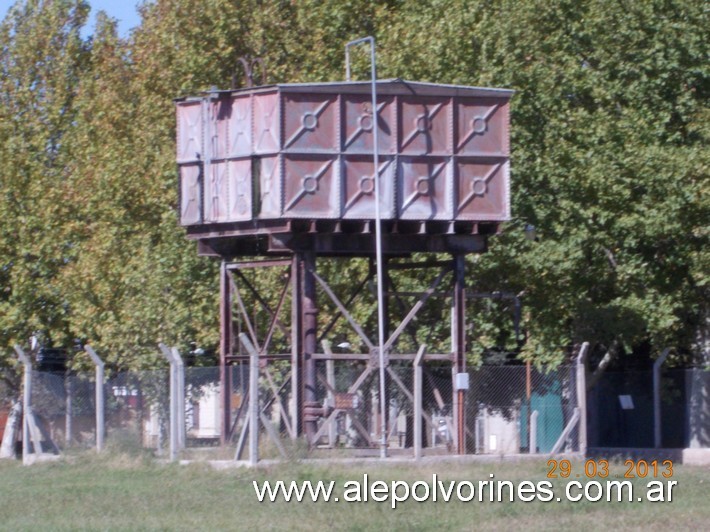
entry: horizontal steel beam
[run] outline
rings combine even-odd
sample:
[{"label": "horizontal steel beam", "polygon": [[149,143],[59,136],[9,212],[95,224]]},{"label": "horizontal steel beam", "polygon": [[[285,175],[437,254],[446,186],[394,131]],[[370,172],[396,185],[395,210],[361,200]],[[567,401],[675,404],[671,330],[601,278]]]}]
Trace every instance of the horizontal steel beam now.
[{"label": "horizontal steel beam", "polygon": [[[372,355],[365,353],[360,353],[356,354],[350,353],[339,353],[327,354],[316,353],[310,356],[315,360],[332,360],[355,361],[368,361],[372,359]],[[422,358],[427,361],[449,361],[453,360],[453,354],[427,354]],[[390,361],[413,361],[417,356],[416,352],[415,354],[389,354],[387,358]]]},{"label": "horizontal steel beam", "polygon": [[[272,361],[281,360],[291,360],[291,354],[263,354],[258,357],[262,360]],[[236,362],[249,361],[250,358],[249,355],[231,355],[226,357],[226,362]]]},{"label": "horizontal steel beam", "polygon": [[264,260],[248,261],[229,263],[226,266],[228,270],[233,270],[250,269],[262,267],[291,267],[291,259],[266,259]]},{"label": "horizontal steel beam", "polygon": [[[371,220],[352,220],[333,218],[335,219],[293,219],[255,220],[247,222],[232,222],[185,226],[188,238],[195,240],[238,237],[244,238],[275,234],[340,234],[345,235],[374,234]],[[383,233],[414,236],[452,235],[459,236],[475,235],[486,236],[500,233],[502,222],[423,221],[395,220],[383,220]]]},{"label": "horizontal steel beam", "polygon": [[[330,360],[353,361],[368,361],[372,359],[372,355],[365,353],[334,353],[330,355],[325,353],[314,353],[310,357],[315,360]],[[427,361],[449,361],[453,360],[453,355],[444,353],[436,353],[432,354],[427,354],[422,358]],[[272,361],[281,360],[291,360],[291,354],[261,354],[260,360]],[[404,361],[415,360],[417,354],[388,354],[388,361]],[[249,355],[232,355],[225,358],[227,362],[240,362],[249,360]]]},{"label": "horizontal steel beam", "polygon": [[[374,244],[374,236],[362,234],[284,234],[269,236],[268,251],[272,253],[291,253],[301,251],[314,251],[319,254],[345,254],[367,256],[373,254]],[[408,235],[404,237],[398,234],[384,234],[382,238],[383,252],[388,255],[397,254],[405,254],[417,252],[462,253],[484,252],[487,248],[487,240],[485,236],[477,235]]]}]

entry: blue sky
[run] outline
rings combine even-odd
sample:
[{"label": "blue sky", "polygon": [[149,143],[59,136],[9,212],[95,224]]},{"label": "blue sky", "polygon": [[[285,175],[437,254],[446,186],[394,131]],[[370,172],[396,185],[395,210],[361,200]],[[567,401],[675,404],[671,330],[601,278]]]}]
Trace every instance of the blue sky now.
[{"label": "blue sky", "polygon": [[[139,0],[88,0],[91,7],[91,12],[89,20],[84,33],[89,34],[93,33],[95,22],[95,15],[100,9],[106,12],[112,17],[118,20],[118,26],[119,34],[124,37],[128,36],[130,29],[140,24],[140,19],[135,6],[142,2]],[[15,0],[0,0],[0,18],[4,18],[11,6],[15,4]]]}]

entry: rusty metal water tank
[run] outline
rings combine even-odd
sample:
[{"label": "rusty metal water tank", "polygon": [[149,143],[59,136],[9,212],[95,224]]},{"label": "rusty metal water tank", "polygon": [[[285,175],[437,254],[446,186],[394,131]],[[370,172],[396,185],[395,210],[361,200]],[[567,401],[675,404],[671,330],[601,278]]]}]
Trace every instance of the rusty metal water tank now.
[{"label": "rusty metal water tank", "polygon": [[[201,253],[225,256],[264,253],[283,253],[309,246],[319,253],[364,253],[372,250],[372,222],[375,216],[373,162],[373,114],[369,81],[310,84],[285,84],[215,92],[177,100],[177,155],[180,189],[180,221],[191,238],[199,241]],[[460,245],[462,251],[479,251],[485,244],[485,235],[497,232],[499,223],[509,219],[509,101],[514,91],[394,80],[377,81],[377,117],[381,216],[385,226],[385,248],[392,252],[447,251]]]}]

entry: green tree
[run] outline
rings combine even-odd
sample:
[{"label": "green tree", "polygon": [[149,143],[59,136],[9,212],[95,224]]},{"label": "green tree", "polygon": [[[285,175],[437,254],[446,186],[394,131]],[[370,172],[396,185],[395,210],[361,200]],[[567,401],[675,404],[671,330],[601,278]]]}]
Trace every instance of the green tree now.
[{"label": "green tree", "polygon": [[[20,1],[0,26],[0,147],[3,200],[0,204],[0,339],[5,347],[39,330],[59,344],[75,336],[91,340],[114,363],[135,368],[155,364],[155,343],[217,345],[217,262],[199,257],[178,226],[173,97],[231,85],[233,74],[241,85],[239,56],[265,57],[270,82],[343,80],[343,44],[370,33],[378,39],[379,76],[517,89],[512,104],[512,163],[513,221],[492,241],[489,253],[471,258],[469,286],[473,291],[522,293],[525,337],[522,355],[540,362],[560,362],[574,342],[591,341],[606,364],[621,353],[649,344],[654,353],[671,344],[686,352],[708,335],[708,118],[708,13],[700,0],[675,0],[642,2],[438,0],[400,1],[159,0],[141,5],[142,24],[125,41],[117,36],[114,22],[101,15],[94,36],[83,42],[78,34],[89,11],[85,1]],[[474,300],[475,353],[521,347],[512,333],[510,306],[504,301]],[[365,322],[374,320],[373,301],[364,301],[353,311]],[[367,58],[361,49],[353,55],[355,76],[367,75]],[[420,329],[442,327],[436,308]],[[367,267],[364,262],[347,266],[350,277],[360,277]],[[537,241],[525,239],[525,226],[535,225]],[[399,285],[415,287],[422,280],[400,278]]]},{"label": "green tree", "polygon": [[[33,0],[16,4],[0,25],[0,157],[4,163],[0,167],[0,284],[0,341],[5,348],[16,342],[25,343],[31,334],[40,334],[45,342],[64,343],[69,335],[69,308],[67,299],[57,283],[58,272],[76,256],[71,241],[64,238],[63,223],[67,216],[67,200],[71,181],[64,139],[75,118],[74,102],[76,82],[86,62],[86,47],[79,34],[88,12],[87,3],[79,0],[65,0],[50,2]],[[11,351],[2,350],[1,357],[9,355]]]},{"label": "green tree", "polygon": [[[528,352],[539,357],[550,353],[550,346],[588,340],[602,348],[605,363],[647,341],[657,353],[667,345],[689,348],[701,306],[707,302],[706,271],[699,265],[707,260],[707,222],[709,218],[707,195],[708,139],[707,13],[699,2],[651,2],[635,4],[590,1],[584,3],[530,4],[527,9],[504,7],[481,22],[489,27],[493,17],[498,21],[497,38],[485,46],[485,68],[491,77],[520,90],[513,127],[515,147],[514,204],[520,220],[536,225],[540,242],[524,246],[525,253],[515,256],[519,273],[524,275],[531,316]],[[495,250],[490,256],[491,274],[498,268]],[[498,249],[509,242],[502,238]]]},{"label": "green tree", "polygon": [[[117,38],[115,22],[100,15],[92,42],[91,65],[79,83],[78,116],[71,136],[76,193],[82,197],[75,204],[74,216],[77,234],[84,234],[76,261],[63,270],[64,287],[72,302],[71,324],[77,335],[91,341],[109,361],[123,367],[148,367],[162,362],[157,353],[158,341],[187,348],[192,342],[214,345],[217,337],[216,317],[217,271],[214,264],[198,257],[179,228],[175,211],[177,194],[174,167],[174,131],[172,102],[173,92],[160,94],[164,79],[173,80],[180,75],[180,65],[143,64],[142,58],[168,58],[159,50],[147,51],[158,42],[165,43],[172,26],[157,26],[159,5],[145,9],[145,34],[138,31],[132,43]],[[156,72],[169,72],[174,75],[157,76]]]},{"label": "green tree", "polygon": [[[626,3],[622,2],[429,2],[426,7],[446,9],[447,17],[418,16],[414,8],[391,34],[401,43],[428,30],[434,42],[429,46],[400,46],[405,51],[383,60],[391,70],[414,70],[414,75],[428,78],[427,64],[438,77],[431,80],[509,87],[518,90],[512,105],[512,182],[514,219],[503,236],[492,240],[491,251],[474,261],[472,287],[524,293],[528,339],[523,352],[538,361],[559,361],[570,344],[588,340],[604,355],[604,365],[621,353],[648,342],[656,353],[668,344],[688,350],[707,313],[708,232],[709,208],[707,194],[708,142],[708,14],[700,1]],[[538,242],[527,242],[522,231],[526,223],[536,226]],[[501,335],[494,329],[484,340],[501,342]],[[437,44],[439,35],[448,46]]]},{"label": "green tree", "polygon": [[[388,26],[378,26],[380,72],[385,76],[471,85],[508,87],[517,90],[512,102],[512,166],[513,219],[502,235],[491,240],[490,252],[472,259],[469,286],[475,291],[521,293],[525,304],[524,324],[527,334],[523,354],[540,362],[560,362],[574,342],[591,341],[607,363],[620,353],[648,343],[656,353],[669,344],[688,352],[695,336],[707,337],[708,205],[707,193],[708,141],[708,15],[701,1],[627,3],[623,2],[492,2],[481,0],[431,0],[402,4]],[[494,348],[516,349],[509,304],[487,300],[474,301],[475,354]],[[523,229],[534,224],[538,241],[527,241]]]}]

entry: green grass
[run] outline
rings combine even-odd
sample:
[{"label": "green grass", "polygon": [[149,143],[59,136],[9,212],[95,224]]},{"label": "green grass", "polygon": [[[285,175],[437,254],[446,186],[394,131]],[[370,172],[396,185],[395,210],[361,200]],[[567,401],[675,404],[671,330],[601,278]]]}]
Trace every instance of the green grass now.
[{"label": "green grass", "polygon": [[[313,503],[257,502],[252,480],[335,480],[340,487],[349,480],[362,480],[364,472],[373,480],[431,481],[433,472],[442,480],[487,480],[492,472],[500,480],[546,480],[547,459],[519,462],[395,464],[325,465],[294,463],[253,470],[243,468],[217,471],[204,464],[185,466],[159,464],[149,458],[118,454],[100,457],[88,454],[71,457],[60,462],[24,467],[13,461],[0,463],[0,530],[258,530],[440,530],[493,529],[497,530],[612,529],[704,529],[710,521],[710,506],[707,495],[710,484],[710,468],[693,468],[676,465],[673,478],[678,483],[671,503],[563,502],[421,502],[409,501],[392,510],[389,503]],[[622,465],[612,467],[612,475],[624,472]],[[574,464],[574,472],[582,472],[582,464]],[[556,495],[563,490],[559,481],[556,486]]]}]

